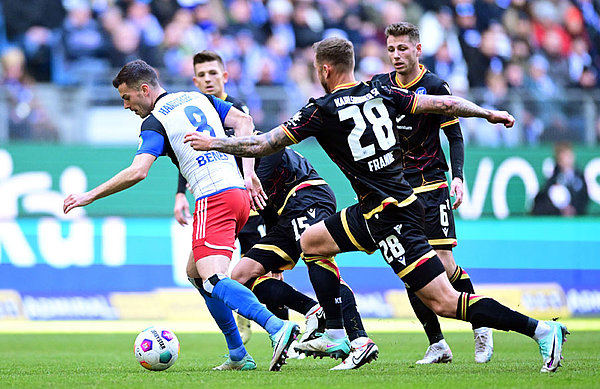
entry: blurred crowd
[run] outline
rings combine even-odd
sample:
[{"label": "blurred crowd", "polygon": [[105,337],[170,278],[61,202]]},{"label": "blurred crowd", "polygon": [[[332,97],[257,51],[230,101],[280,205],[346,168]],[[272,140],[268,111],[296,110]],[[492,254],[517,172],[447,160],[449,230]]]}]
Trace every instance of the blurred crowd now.
[{"label": "blurred crowd", "polygon": [[161,71],[161,77],[192,79],[192,55],[204,49],[214,50],[224,58],[229,75],[227,92],[246,99],[252,113],[260,117],[261,102],[254,91],[261,86],[277,86],[285,89],[291,107],[300,107],[308,97],[322,94],[312,68],[312,43],[333,35],[347,37],[355,44],[358,79],[368,79],[374,74],[393,70],[387,61],[384,29],[386,25],[400,21],[408,21],[420,27],[423,53],[421,63],[447,81],[455,94],[464,95],[480,87],[479,104],[508,110],[514,95],[524,100],[518,117],[522,139],[514,139],[495,128],[483,131],[465,127],[467,141],[493,146],[563,140],[584,140],[581,106],[566,98],[566,91],[574,88],[580,93],[594,93],[599,86],[600,52],[600,0],[363,0],[17,0],[1,0],[0,43],[2,49],[2,80],[15,107],[30,102],[30,110],[11,109],[11,121],[38,120],[44,114],[29,115],[36,110],[29,86],[35,82],[49,82],[63,86],[84,85],[112,74],[127,61],[142,58]]}]

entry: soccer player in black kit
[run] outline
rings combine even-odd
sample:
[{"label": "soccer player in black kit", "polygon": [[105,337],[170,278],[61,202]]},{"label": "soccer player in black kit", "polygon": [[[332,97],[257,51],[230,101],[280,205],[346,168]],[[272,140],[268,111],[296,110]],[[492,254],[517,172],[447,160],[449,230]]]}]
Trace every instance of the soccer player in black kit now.
[{"label": "soccer player in black kit", "polygon": [[[288,121],[263,135],[234,138],[216,138],[197,132],[187,134],[185,140],[196,150],[215,150],[245,157],[269,155],[286,146],[313,136],[350,181],[358,197],[359,202],[306,229],[301,238],[304,259],[325,260],[341,252],[362,250],[369,252],[378,248],[392,269],[435,314],[470,322],[476,327],[489,327],[507,331],[512,330],[532,337],[538,344],[543,360],[542,372],[555,371],[559,366],[567,330],[563,324],[553,321],[538,321],[510,309],[491,298],[457,291],[451,285],[441,262],[425,236],[423,224],[424,209],[406,180],[399,162],[402,153],[392,120],[403,114],[433,113],[449,116],[482,117],[492,123],[501,123],[510,128],[515,120],[508,112],[484,109],[464,99],[454,96],[419,95],[405,89],[383,85],[377,82],[358,83],[354,76],[354,52],[351,41],[339,38],[328,38],[315,44],[315,66],[319,79],[327,94],[319,99],[313,99]],[[341,316],[338,279],[330,282],[330,290],[316,295],[326,314],[326,329],[323,336],[297,345],[296,350],[325,353],[346,341]]]},{"label": "soccer player in black kit", "polygon": [[[277,307],[286,306],[304,315],[307,320],[306,329],[299,343],[310,341],[319,333],[323,311],[318,303],[280,280],[265,274],[294,268],[301,255],[300,238],[303,231],[310,226],[336,213],[336,200],[333,192],[325,180],[321,178],[306,158],[289,148],[283,148],[275,153],[256,160],[256,173],[268,198],[265,207],[259,211],[266,224],[267,234],[251,247],[232,272],[232,278],[250,288],[263,303],[274,313]],[[330,350],[327,356],[334,355],[345,360],[330,370],[344,370],[355,369],[377,358],[378,348],[365,332],[352,290],[342,281],[340,287],[344,328],[348,334],[350,343],[343,342],[337,350]],[[312,285],[316,291],[320,291],[323,280],[340,279],[339,270],[334,259],[308,258],[304,257]],[[321,355],[315,351],[314,356]]]},{"label": "soccer player in black kit", "polygon": [[[323,310],[317,302],[283,282],[281,271],[294,268],[301,255],[300,236],[306,227],[336,213],[336,201],[332,190],[305,158],[291,149],[286,148],[272,155],[256,160],[256,173],[268,197],[263,210],[253,211],[238,236],[242,260],[233,266],[231,278],[247,286],[269,310],[281,319],[288,320],[288,307],[306,316],[306,328],[300,342],[311,340],[323,324],[324,318]],[[357,308],[354,294],[348,285],[342,282],[340,291],[342,299],[344,324],[351,343],[340,349],[338,355],[345,360],[331,370],[355,369],[378,358],[378,347],[367,335]],[[250,113],[244,103],[225,92],[227,76],[221,56],[214,52],[205,50],[194,55],[194,85],[204,93],[210,94],[229,102],[237,109]],[[174,211],[176,219],[182,225],[187,224],[189,205],[185,195],[187,182],[180,173]],[[309,274],[318,280],[324,278],[318,275],[325,270],[336,272],[338,267],[319,261],[320,268],[308,263]],[[251,334],[250,321],[238,314],[237,323],[243,343],[247,342]],[[228,361],[216,369],[221,370],[243,368],[243,365]],[[258,229],[263,222],[261,215],[266,215],[266,236],[262,237]],[[229,136],[234,136],[234,129],[226,127],[224,132]],[[202,281],[190,279],[194,286],[200,285]],[[241,158],[236,158],[241,172]]]},{"label": "soccer player in black kit", "polygon": [[[475,293],[468,273],[455,263],[452,248],[457,244],[454,219],[452,209],[456,209],[462,203],[463,185],[464,144],[458,118],[432,114],[420,114],[416,115],[400,115],[394,119],[402,152],[402,165],[404,169],[404,176],[425,208],[425,235],[443,264],[451,284],[459,292]],[[385,31],[388,55],[395,70],[390,73],[375,75],[371,81],[377,80],[383,84],[407,89],[418,94],[451,95],[448,84],[419,63],[421,47],[418,27],[402,21],[388,26]],[[416,364],[444,363],[452,361],[452,353],[443,336],[437,316],[408,288],[409,300],[427,335],[430,344],[423,358]],[[473,328],[475,341],[475,362],[484,363],[490,361],[493,351],[492,329],[485,327]],[[451,188],[449,192],[446,176],[448,169],[445,156],[440,143],[440,129],[444,131],[449,143],[452,172]],[[456,195],[456,200],[451,206],[450,195]]]}]

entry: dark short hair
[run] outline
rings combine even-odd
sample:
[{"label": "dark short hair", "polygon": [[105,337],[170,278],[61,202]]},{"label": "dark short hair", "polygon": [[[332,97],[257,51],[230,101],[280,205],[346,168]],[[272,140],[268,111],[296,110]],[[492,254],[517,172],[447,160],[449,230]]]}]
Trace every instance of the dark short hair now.
[{"label": "dark short hair", "polygon": [[208,50],[204,50],[202,51],[197,53],[193,58],[193,65],[204,63],[208,62],[217,61],[224,70],[224,63],[222,58],[215,52]]},{"label": "dark short hair", "polygon": [[313,44],[313,49],[315,52],[315,59],[318,64],[328,63],[340,71],[354,71],[354,51],[353,44],[348,40],[342,38],[332,37],[333,38],[328,38]]},{"label": "dark short hair", "polygon": [[385,30],[385,35],[387,39],[390,36],[398,37],[399,36],[408,36],[412,43],[420,43],[420,35],[418,27],[410,23],[406,22],[400,22],[388,25]]},{"label": "dark short hair", "polygon": [[158,75],[154,68],[147,64],[145,61],[139,59],[130,62],[123,66],[115,78],[113,79],[112,83],[115,88],[124,83],[131,88],[138,88],[145,83],[155,87],[159,87]]}]

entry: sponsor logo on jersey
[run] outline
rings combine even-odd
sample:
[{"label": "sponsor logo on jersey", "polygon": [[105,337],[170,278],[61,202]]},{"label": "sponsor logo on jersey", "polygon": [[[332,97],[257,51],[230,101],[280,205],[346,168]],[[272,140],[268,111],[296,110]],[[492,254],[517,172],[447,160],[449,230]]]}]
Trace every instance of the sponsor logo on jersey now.
[{"label": "sponsor logo on jersey", "polygon": [[405,115],[397,115],[395,119],[396,123],[396,128],[399,130],[413,130],[413,127],[411,126],[399,125],[402,120],[407,116]]},{"label": "sponsor logo on jersey", "polygon": [[426,88],[424,87],[420,87],[415,90],[415,94],[419,94],[423,95],[427,93]]}]

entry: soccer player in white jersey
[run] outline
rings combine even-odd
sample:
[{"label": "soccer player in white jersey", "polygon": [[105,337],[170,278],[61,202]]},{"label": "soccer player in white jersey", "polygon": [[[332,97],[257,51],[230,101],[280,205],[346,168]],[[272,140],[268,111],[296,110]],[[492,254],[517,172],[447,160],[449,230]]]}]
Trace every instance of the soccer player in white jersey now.
[{"label": "soccer player in white jersey", "polygon": [[251,200],[245,186],[250,189],[256,205],[264,203],[264,193],[253,170],[253,159],[244,161],[245,184],[240,174],[233,156],[218,152],[198,152],[183,143],[184,134],[191,131],[207,132],[214,136],[225,136],[223,125],[233,127],[239,135],[250,135],[254,126],[250,116],[232,107],[229,103],[198,92],[167,93],[159,83],[157,74],[154,69],[141,59],[127,63],[120,71],[113,81],[124,103],[124,107],[145,119],[141,127],[140,143],[132,164],[104,183],[85,193],[69,195],[65,200],[63,209],[66,214],[73,208],[88,205],[94,201],[130,187],[144,179],[156,158],[161,155],[168,155],[187,180],[196,199],[196,208],[194,215],[192,244],[195,263],[188,263],[188,277],[202,280],[202,284],[195,287],[201,289],[209,310],[225,336],[230,356],[218,370],[252,370],[256,368],[256,364],[243,345],[232,313],[233,309],[262,326],[270,335],[274,350],[269,370],[279,370],[286,360],[288,348],[299,332],[298,324],[277,318],[261,304],[250,290],[225,275],[233,252],[236,236],[248,218]]}]

